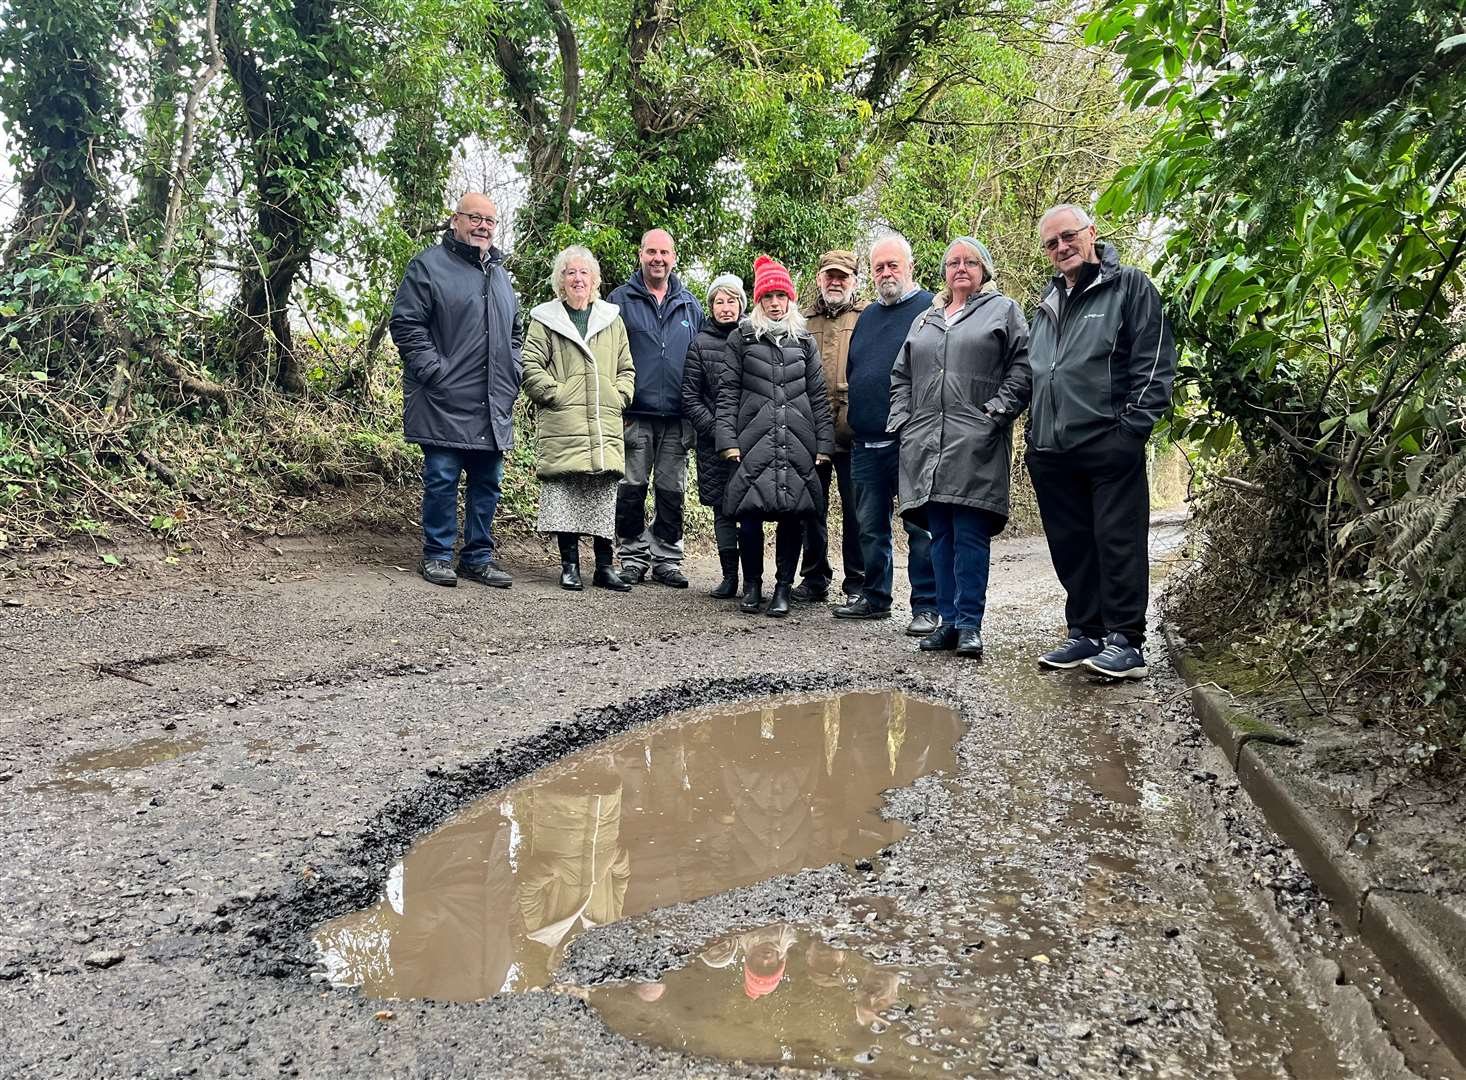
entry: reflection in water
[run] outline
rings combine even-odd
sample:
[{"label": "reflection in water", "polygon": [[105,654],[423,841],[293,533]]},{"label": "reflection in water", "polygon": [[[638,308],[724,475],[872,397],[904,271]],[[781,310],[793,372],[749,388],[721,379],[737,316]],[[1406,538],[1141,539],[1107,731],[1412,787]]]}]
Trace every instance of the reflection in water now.
[{"label": "reflection in water", "polygon": [[[881,792],[951,766],[962,725],[953,710],[898,694],[859,693],[819,699],[773,699],[755,710],[690,713],[573,755],[464,810],[413,847],[389,878],[384,897],[370,908],[331,921],[315,937],[332,981],[380,996],[472,1000],[500,992],[546,986],[569,941],[582,929],[806,868],[869,856],[903,835],[904,825],[880,819]],[[792,940],[777,935],[738,943],[737,955],[753,961],[740,967],[759,997],[773,992],[783,979]]]},{"label": "reflection in water", "polygon": [[905,969],[874,963],[859,952],[830,945],[819,936],[776,924],[714,941],[700,953],[697,962],[667,974],[654,996],[645,992],[648,984],[607,986],[591,990],[588,997],[607,1025],[623,1035],[702,1056],[820,1068],[859,1065],[863,1071],[896,1075],[941,1071],[942,1062],[956,1060],[972,1034],[986,1025],[985,1014],[975,988],[939,988],[930,969]]}]

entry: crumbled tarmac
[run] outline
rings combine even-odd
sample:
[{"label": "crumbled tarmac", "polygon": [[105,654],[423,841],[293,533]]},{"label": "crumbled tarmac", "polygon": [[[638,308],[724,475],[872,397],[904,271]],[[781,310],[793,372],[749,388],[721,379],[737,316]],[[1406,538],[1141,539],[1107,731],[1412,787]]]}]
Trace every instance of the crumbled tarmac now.
[{"label": "crumbled tarmac", "polygon": [[[308,554],[169,590],[166,575],[131,592],[36,592],[0,616],[0,675],[9,689],[0,771],[7,775],[0,891],[9,901],[0,947],[7,1020],[0,1076],[774,1076],[781,1066],[707,1060],[612,1033],[578,991],[684,970],[717,940],[777,923],[844,944],[871,966],[918,968],[998,964],[959,1075],[1193,1075],[1200,1061],[1215,1075],[1386,1075],[1399,1066],[1377,1024],[1347,1041],[1308,958],[1337,957],[1341,976],[1387,1004],[1398,996],[1340,932],[1327,907],[1235,788],[1166,674],[1140,686],[1077,686],[1090,703],[1076,710],[1031,668],[1032,653],[1061,627],[1060,601],[1041,540],[999,542],[982,665],[918,654],[898,623],[846,626],[807,606],[783,622],[742,616],[699,595],[717,576],[710,560],[690,564],[693,590],[642,587],[626,597],[559,592],[551,565],[520,561],[514,590],[434,590],[393,566],[412,564],[405,547],[376,553],[345,539],[316,562]],[[372,902],[410,843],[470,801],[578,748],[686,707],[859,686],[905,689],[952,702],[972,725],[962,744],[962,779],[928,778],[892,796],[889,812],[912,830],[864,866],[819,868],[633,918],[578,937],[556,976],[577,991],[501,995],[481,1003],[385,1002],[323,984],[310,937],[324,920]],[[202,744],[176,758],[102,772],[111,791],[49,788],[76,754],[119,751],[165,735]],[[1417,1023],[1399,1006],[1392,1035],[1419,1074],[1452,1076]],[[175,653],[182,659],[144,666],[148,687],[95,666]],[[96,953],[123,953],[115,967],[88,966]]]}]

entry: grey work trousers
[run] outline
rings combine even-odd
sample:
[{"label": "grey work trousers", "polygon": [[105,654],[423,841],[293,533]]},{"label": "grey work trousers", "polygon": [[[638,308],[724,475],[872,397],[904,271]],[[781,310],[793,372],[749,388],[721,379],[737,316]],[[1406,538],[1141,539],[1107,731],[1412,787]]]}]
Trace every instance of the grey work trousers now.
[{"label": "grey work trousers", "polygon": [[[662,565],[677,566],[683,559],[684,504],[688,469],[688,454],[696,438],[691,422],[671,417],[637,417],[628,419],[624,429],[626,470],[618,489],[616,515],[618,556],[623,567],[647,569]],[[649,488],[654,494],[654,516],[649,528],[646,522],[645,504]]]}]

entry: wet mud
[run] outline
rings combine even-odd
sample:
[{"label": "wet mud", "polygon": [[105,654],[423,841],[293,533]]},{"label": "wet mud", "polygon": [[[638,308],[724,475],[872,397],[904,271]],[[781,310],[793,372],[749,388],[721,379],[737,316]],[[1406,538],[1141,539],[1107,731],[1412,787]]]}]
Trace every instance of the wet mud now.
[{"label": "wet mud", "polygon": [[[589,999],[611,1029],[650,1044],[699,1055],[812,1068],[836,1067],[878,1075],[998,1075],[1022,1066],[1089,1076],[1117,1074],[1340,1077],[1361,1074],[1335,1046],[1325,1023],[1235,887],[1190,853],[1198,847],[1192,807],[1159,784],[1135,777],[1145,751],[1113,713],[1138,694],[1132,687],[1101,688],[1069,673],[1052,676],[1007,663],[998,653],[1005,688],[1018,700],[1047,702],[1063,734],[1018,731],[1000,716],[975,714],[957,773],[925,786],[913,833],[871,863],[833,907],[709,938],[666,971],[590,990]],[[761,909],[761,893],[755,889],[710,905],[719,913]],[[679,935],[652,915],[640,923],[649,932]],[[621,938],[622,959],[637,946]],[[582,945],[591,952],[597,930]]]},{"label": "wet mud", "polygon": [[[720,576],[713,560],[688,560],[692,589],[563,596],[552,561],[516,562],[513,590],[432,590],[411,575],[412,550],[339,549],[191,589],[38,596],[0,625],[0,676],[18,689],[0,741],[1,990],[7,1009],[0,1077],[266,1076],[767,1078],[781,1067],[828,1064],[840,1072],[993,1076],[1352,1077],[1409,1075],[1366,1067],[1331,1009],[1338,994],[1391,1021],[1372,1035],[1424,1077],[1462,1076],[1382,972],[1351,942],[1289,852],[1267,830],[1198,729],[1159,653],[1147,684],[1112,686],[1037,671],[1032,660],[1062,632],[1062,601],[1040,540],[998,539],[982,664],[922,654],[891,624],[841,625],[819,605],[798,605],[787,620],[747,620],[701,595]],[[780,695],[895,691],[956,708],[963,730],[952,765],[887,790],[877,816],[857,815],[877,850],[829,865],[779,863],[755,844],[759,881],[657,892],[678,866],[659,832],[631,864],[620,919],[544,944],[548,989],[461,1002],[334,989],[312,940],[325,924],[387,898],[413,844],[533,775],[661,729],[667,717]],[[198,749],[138,767],[65,769],[77,754],[128,752],[147,739],[202,740]],[[97,672],[96,659],[172,657],[142,666],[150,685]],[[643,766],[637,784],[621,783],[623,830],[644,792],[662,785]],[[229,664],[187,658],[199,640],[226,644]],[[117,785],[107,792],[42,786],[65,780]]]}]

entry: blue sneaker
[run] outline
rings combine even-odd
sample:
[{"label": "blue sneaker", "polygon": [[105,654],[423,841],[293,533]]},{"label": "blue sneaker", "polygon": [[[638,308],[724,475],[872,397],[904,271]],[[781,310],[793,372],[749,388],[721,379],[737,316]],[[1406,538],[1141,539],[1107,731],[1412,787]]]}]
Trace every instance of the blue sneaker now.
[{"label": "blue sneaker", "polygon": [[1110,678],[1141,678],[1148,675],[1148,667],[1140,647],[1129,643],[1125,635],[1115,632],[1106,636],[1104,649],[1092,658],[1083,661],[1084,668],[1092,673]]},{"label": "blue sneaker", "polygon": [[1081,636],[1075,636],[1068,639],[1062,646],[1041,656],[1039,662],[1041,666],[1053,669],[1071,669],[1077,667],[1086,660],[1101,653],[1104,645],[1097,639]]}]

